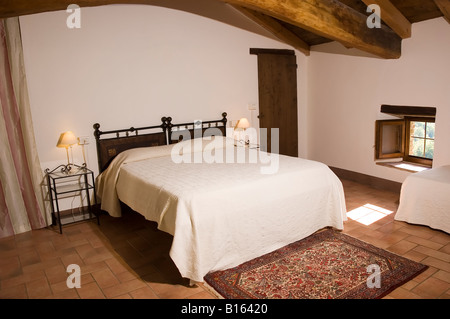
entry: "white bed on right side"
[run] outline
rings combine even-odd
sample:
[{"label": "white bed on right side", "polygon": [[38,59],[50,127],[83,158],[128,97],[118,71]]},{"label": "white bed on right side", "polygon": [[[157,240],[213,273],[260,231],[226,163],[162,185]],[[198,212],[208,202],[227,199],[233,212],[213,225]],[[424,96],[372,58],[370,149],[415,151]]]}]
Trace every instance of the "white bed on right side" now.
[{"label": "white bed on right side", "polygon": [[412,174],[407,177],[402,185],[398,210],[395,216],[395,220],[407,222],[413,224],[425,225],[435,229],[441,230],[450,234],[450,165],[447,165]]}]

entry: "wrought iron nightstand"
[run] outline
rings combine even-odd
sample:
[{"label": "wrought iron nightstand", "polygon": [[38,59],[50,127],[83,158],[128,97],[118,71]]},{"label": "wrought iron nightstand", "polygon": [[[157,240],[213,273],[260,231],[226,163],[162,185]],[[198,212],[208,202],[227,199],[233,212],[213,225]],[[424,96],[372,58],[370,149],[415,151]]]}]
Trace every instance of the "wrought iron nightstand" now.
[{"label": "wrought iron nightstand", "polygon": [[[97,219],[97,224],[100,224],[99,214],[94,210],[97,209],[97,201],[96,197],[94,176],[93,171],[87,168],[85,164],[80,166],[75,164],[69,164],[65,165],[61,165],[52,170],[46,169],[45,172],[47,176],[47,184],[49,193],[49,197],[51,204],[53,225],[58,224],[61,235],[62,233],[62,226],[92,219]],[[59,203],[60,198],[73,197],[78,193],[82,194],[85,191],[87,200],[88,210],[84,210],[78,214],[71,214],[67,217],[61,218]],[[91,189],[93,192],[95,207],[91,204],[90,195]]]}]

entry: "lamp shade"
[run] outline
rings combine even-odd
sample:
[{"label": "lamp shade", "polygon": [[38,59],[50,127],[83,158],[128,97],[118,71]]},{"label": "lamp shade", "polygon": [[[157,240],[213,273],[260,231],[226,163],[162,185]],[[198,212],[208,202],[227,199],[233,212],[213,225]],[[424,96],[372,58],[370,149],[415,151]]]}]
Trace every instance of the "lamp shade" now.
[{"label": "lamp shade", "polygon": [[61,134],[56,146],[62,148],[66,148],[74,144],[78,143],[78,139],[75,136],[72,131],[68,131]]},{"label": "lamp shade", "polygon": [[250,124],[247,118],[241,118],[238,122],[235,128],[246,129],[250,127]]}]

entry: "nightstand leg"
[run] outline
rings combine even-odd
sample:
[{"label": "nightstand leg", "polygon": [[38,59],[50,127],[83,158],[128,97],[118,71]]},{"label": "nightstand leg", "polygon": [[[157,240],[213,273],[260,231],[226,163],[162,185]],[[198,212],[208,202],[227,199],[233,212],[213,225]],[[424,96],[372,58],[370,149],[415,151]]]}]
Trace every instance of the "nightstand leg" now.
[{"label": "nightstand leg", "polygon": [[92,173],[93,188],[93,192],[95,208],[94,207],[95,212],[94,214],[96,215],[97,219],[97,224],[100,225],[99,212],[97,211],[98,207],[97,198],[96,193],[95,182],[93,174]]},{"label": "nightstand leg", "polygon": [[[89,213],[89,218],[92,219],[92,215],[93,213],[96,217],[97,219],[97,223],[99,226],[99,217],[97,213],[95,212],[93,207],[91,204],[89,190],[88,188],[86,189],[88,205]],[[95,189],[95,183],[93,174],[92,172],[91,176],[93,188],[93,194],[96,208],[97,204]],[[87,174],[83,177],[85,177],[85,185],[88,185],[88,179]]]},{"label": "nightstand leg", "polygon": [[48,174],[47,175],[47,184],[49,195],[50,202],[51,204],[51,211],[52,225],[56,225],[56,222],[55,211],[53,198],[50,178]]},{"label": "nightstand leg", "polygon": [[60,213],[58,202],[57,195],[55,195],[56,207],[57,219],[58,225],[59,223],[60,234],[62,234],[62,227]]},{"label": "nightstand leg", "polygon": [[[62,228],[60,214],[59,206],[58,201],[57,193],[55,190],[55,192],[54,201],[53,201],[52,191],[53,190],[49,189],[51,203],[52,211],[52,219],[55,218],[57,219],[57,222],[59,225],[60,234],[62,234]],[[56,190],[56,185],[55,181],[53,179],[53,189]],[[54,206],[54,202],[55,200],[56,207],[56,211],[57,217],[55,217],[55,211]],[[48,181],[50,187],[50,178],[48,178]]]}]

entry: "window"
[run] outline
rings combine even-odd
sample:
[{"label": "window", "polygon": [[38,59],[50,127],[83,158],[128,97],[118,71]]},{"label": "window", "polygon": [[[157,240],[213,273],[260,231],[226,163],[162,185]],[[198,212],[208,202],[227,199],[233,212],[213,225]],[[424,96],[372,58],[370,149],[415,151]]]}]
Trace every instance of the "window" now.
[{"label": "window", "polygon": [[404,160],[411,162],[415,162],[428,165],[431,165],[433,160],[434,152],[435,124],[434,119],[406,118],[406,126],[407,130],[406,135],[406,146]]},{"label": "window", "polygon": [[376,121],[376,135],[375,148],[376,150],[375,159],[387,159],[400,158],[408,162],[426,165],[431,167],[433,159],[434,153],[435,123],[434,117],[405,117],[404,119],[398,120],[380,120]]},{"label": "window", "polygon": [[434,156],[435,120],[437,111],[435,107],[419,106],[385,105],[381,105],[380,113],[389,114],[398,118],[394,120],[376,120],[375,159],[379,165],[383,165],[415,172],[431,168]]}]

